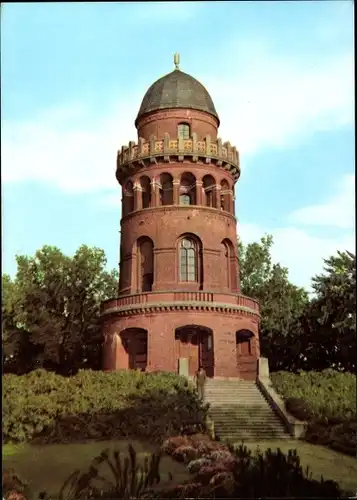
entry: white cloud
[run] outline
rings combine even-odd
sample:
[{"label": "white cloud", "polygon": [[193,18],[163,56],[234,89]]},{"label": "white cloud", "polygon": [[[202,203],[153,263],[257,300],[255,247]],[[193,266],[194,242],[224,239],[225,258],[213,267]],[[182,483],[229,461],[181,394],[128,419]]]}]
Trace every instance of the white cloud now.
[{"label": "white cloud", "polygon": [[345,229],[349,229],[354,227],[355,219],[355,174],[348,174],[343,177],[337,185],[336,193],[325,203],[308,206],[298,209],[291,214],[290,219],[293,223],[320,226],[333,226]]},{"label": "white cloud", "polygon": [[[316,58],[311,61],[277,57],[273,48],[261,43],[248,41],[239,45],[228,42],[222,60],[226,71],[214,64],[211,74],[198,73],[194,74],[206,85],[212,95],[221,119],[220,135],[224,141],[228,139],[240,149],[244,169],[250,156],[268,147],[284,147],[297,144],[318,131],[337,129],[345,125],[353,125],[353,52]],[[69,192],[101,191],[115,187],[115,167],[116,153],[120,146],[137,137],[133,124],[145,89],[131,93],[98,114],[90,107],[91,103],[77,103],[41,113],[29,121],[2,121],[2,182],[13,182],[33,179],[49,183]],[[186,4],[182,3],[175,8],[184,10]],[[229,69],[239,67],[237,74]],[[216,74],[224,75],[217,79]]]},{"label": "white cloud", "polygon": [[251,52],[248,41],[245,46],[249,59],[243,53],[241,57],[232,57],[231,68],[239,67],[238,71],[226,72],[224,79],[218,79],[211,74],[203,79],[212,96],[221,119],[220,135],[224,138],[229,137],[241,152],[244,163],[250,156],[267,147],[280,148],[298,144],[316,132],[337,129],[346,125],[352,125],[354,120],[354,84],[353,51],[327,57],[322,55],[303,59],[293,58],[274,57],[272,50],[255,43]]},{"label": "white cloud", "polygon": [[252,224],[238,224],[238,232],[244,244],[259,241],[265,232],[273,236],[272,258],[274,262],[278,262],[289,269],[289,277],[294,284],[302,286],[311,292],[311,277],[323,271],[324,264],[323,260],[336,254],[337,250],[342,251],[348,250],[354,252],[356,248],[353,223],[355,198],[354,193],[354,174],[350,174],[342,178],[335,194],[324,204],[308,207],[304,207],[292,213],[288,218],[293,222],[308,225],[327,227],[331,230],[334,225],[345,230],[337,237],[331,236],[332,232],[324,232],[328,235],[322,237],[310,234],[305,228],[300,228],[293,225],[286,227],[268,229]]},{"label": "white cloud", "polygon": [[116,155],[122,144],[128,144],[129,140],[134,140],[136,135],[132,124],[140,102],[140,96],[136,100],[128,99],[129,103],[125,101],[114,107],[108,117],[92,117],[89,110],[77,104],[60,109],[49,110],[39,115],[32,121],[18,123],[2,121],[2,182],[15,182],[27,180],[37,180],[56,186],[64,191],[72,193],[116,189],[117,183],[115,177]]},{"label": "white cloud", "polygon": [[325,238],[313,236],[304,230],[292,226],[275,229],[269,229],[250,224],[238,224],[238,230],[239,234],[244,244],[259,241],[262,236],[266,233],[273,236],[272,258],[274,262],[278,262],[289,269],[289,278],[295,285],[304,287],[311,292],[311,278],[315,275],[323,272],[324,263],[324,259],[336,254],[337,250],[343,251],[347,250],[355,252],[355,240],[353,232],[346,233],[342,238],[325,237]]}]

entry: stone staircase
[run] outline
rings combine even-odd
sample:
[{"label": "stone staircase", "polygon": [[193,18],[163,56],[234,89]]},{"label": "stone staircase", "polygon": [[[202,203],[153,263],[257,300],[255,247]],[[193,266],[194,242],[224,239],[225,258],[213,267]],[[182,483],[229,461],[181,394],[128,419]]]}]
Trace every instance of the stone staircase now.
[{"label": "stone staircase", "polygon": [[253,440],[286,439],[292,439],[292,437],[287,431],[284,425],[262,394],[254,381],[234,380],[207,379],[205,391],[205,397],[204,402],[210,404],[209,414],[214,423],[215,434],[220,440],[234,442]]}]

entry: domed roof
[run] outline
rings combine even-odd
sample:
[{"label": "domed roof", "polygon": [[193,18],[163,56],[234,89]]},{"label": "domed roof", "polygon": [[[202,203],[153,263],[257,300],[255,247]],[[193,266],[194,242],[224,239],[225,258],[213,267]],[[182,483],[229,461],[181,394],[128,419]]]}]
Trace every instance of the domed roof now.
[{"label": "domed roof", "polygon": [[142,101],[140,109],[137,116],[136,121],[144,114],[163,109],[182,108],[192,109],[207,112],[214,116],[219,120],[219,118],[212,100],[208,92],[202,84],[194,78],[178,69],[178,59],[175,59],[176,65],[176,69],[172,72],[159,79],[150,86],[145,95]]}]

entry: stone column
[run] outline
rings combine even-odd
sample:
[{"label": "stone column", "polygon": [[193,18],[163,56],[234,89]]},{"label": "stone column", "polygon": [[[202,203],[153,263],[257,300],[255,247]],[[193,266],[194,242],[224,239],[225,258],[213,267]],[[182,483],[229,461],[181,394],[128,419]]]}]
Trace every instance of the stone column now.
[{"label": "stone column", "polygon": [[159,186],[156,180],[156,178],[153,178],[151,182],[151,207],[156,207],[160,206],[160,199]]},{"label": "stone column", "polygon": [[202,185],[203,185],[202,181],[196,181],[196,205],[201,205],[203,204],[203,200]]},{"label": "stone column", "polygon": [[173,181],[173,205],[179,205],[180,189],[180,180],[175,178]]},{"label": "stone column", "polygon": [[235,199],[236,199],[234,195],[233,196],[233,192],[230,193],[231,208],[231,212],[234,216],[235,212]]},{"label": "stone column", "polygon": [[134,211],[141,210],[142,208],[142,191],[141,186],[137,183],[135,183],[133,188],[134,194]]},{"label": "stone column", "polygon": [[221,190],[221,186],[216,184],[214,188],[215,198],[215,203],[216,207],[214,208],[220,209],[221,207],[221,202],[220,198]]}]

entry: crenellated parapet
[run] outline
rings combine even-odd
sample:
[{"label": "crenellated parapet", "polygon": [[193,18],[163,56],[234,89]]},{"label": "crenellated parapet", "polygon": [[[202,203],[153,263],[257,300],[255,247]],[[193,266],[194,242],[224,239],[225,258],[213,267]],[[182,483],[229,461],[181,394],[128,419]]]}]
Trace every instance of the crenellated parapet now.
[{"label": "crenellated parapet", "polygon": [[193,133],[190,139],[177,138],[173,139],[167,134],[164,135],[164,139],[159,140],[153,135],[148,142],[140,137],[137,145],[134,141],[130,141],[128,146],[123,146],[117,156],[117,168],[116,175],[119,182],[123,181],[127,176],[132,175],[135,171],[140,169],[162,161],[167,163],[176,162],[191,161],[195,163],[201,162],[207,164],[214,164],[223,169],[231,173],[236,182],[240,176],[239,155],[237,149],[228,142],[224,142],[220,139],[213,143],[210,136],[205,137],[203,141],[197,141],[197,134]]}]

